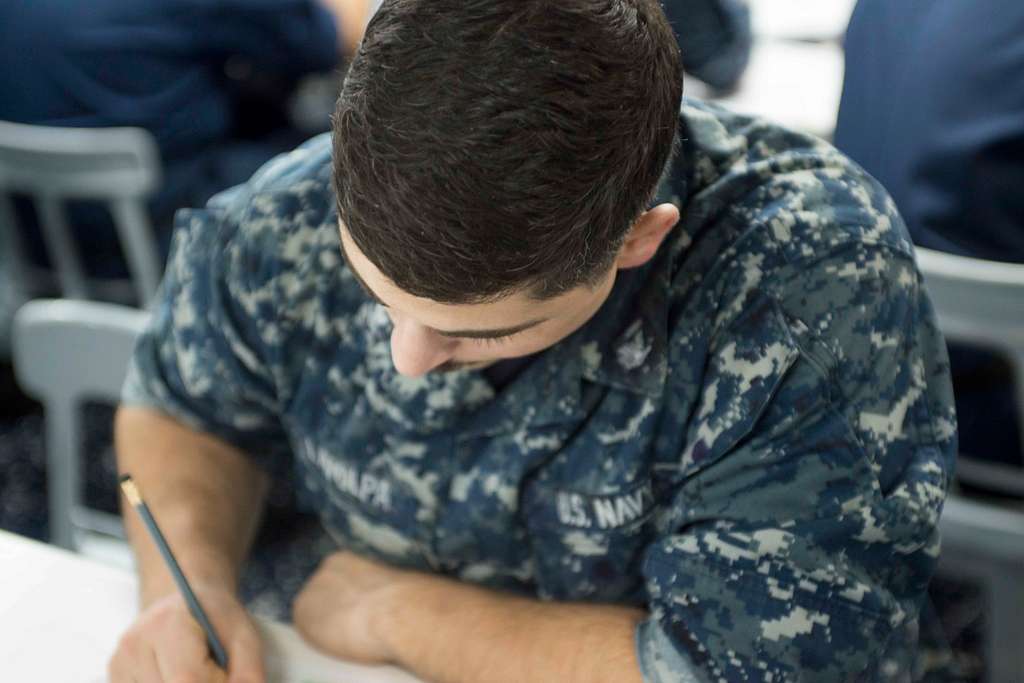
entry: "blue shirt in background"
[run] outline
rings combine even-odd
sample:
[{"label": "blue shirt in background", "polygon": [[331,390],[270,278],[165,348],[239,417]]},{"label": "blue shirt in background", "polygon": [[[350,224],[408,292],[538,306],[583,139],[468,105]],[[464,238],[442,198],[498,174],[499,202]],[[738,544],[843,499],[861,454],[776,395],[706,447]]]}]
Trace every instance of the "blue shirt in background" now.
[{"label": "blue shirt in background", "polygon": [[845,42],[846,74],[834,143],[879,180],[892,194],[917,244],[942,251],[995,260],[1024,262],[1024,7],[1024,3],[992,0],[929,2],[902,0],[859,0],[851,19]]},{"label": "blue shirt in background", "polygon": [[0,5],[0,87],[0,119],[62,127],[141,126],[155,134],[166,164],[193,157],[233,135],[238,114],[224,66],[230,59],[241,58],[254,70],[294,78],[312,71],[329,69],[340,61],[333,19],[329,13],[313,0],[24,0],[8,0]]},{"label": "blue shirt in background", "polygon": [[729,90],[735,86],[748,64],[752,43],[750,11],[744,0],[664,0],[662,6],[679,39],[684,70],[718,90]]},{"label": "blue shirt in background", "polygon": [[[0,8],[0,119],[32,124],[73,127],[139,126],[154,133],[160,150],[164,175],[162,187],[150,204],[154,221],[167,237],[173,212],[182,206],[202,204],[215,193],[243,181],[270,157],[294,146],[303,138],[288,129],[281,106],[297,79],[304,74],[332,69],[340,60],[334,18],[314,0],[4,0]],[[103,277],[124,274],[116,234],[106,214],[92,205],[73,205],[72,216],[90,273]],[[28,204],[17,205],[29,244],[37,261],[45,261]],[[272,83],[271,93],[261,99],[245,88],[243,73],[230,77],[228,71],[246,72],[250,83]]]}]

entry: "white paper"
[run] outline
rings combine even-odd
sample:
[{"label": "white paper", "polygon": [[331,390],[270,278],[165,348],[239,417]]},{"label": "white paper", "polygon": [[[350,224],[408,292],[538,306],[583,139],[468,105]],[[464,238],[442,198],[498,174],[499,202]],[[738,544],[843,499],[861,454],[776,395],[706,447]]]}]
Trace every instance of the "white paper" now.
[{"label": "white paper", "polygon": [[[137,608],[137,584],[133,573],[104,565],[4,532],[0,532],[0,680],[57,683],[105,683],[106,667],[120,637],[135,619]],[[394,667],[361,667],[329,658],[307,646],[290,626],[256,618],[264,638],[269,683],[418,683],[416,678]]]},{"label": "white paper", "polygon": [[308,646],[291,627],[265,620],[258,620],[266,651],[266,667],[269,683],[385,683],[418,683],[418,679],[399,669],[392,667],[368,667],[351,664],[327,657]]}]

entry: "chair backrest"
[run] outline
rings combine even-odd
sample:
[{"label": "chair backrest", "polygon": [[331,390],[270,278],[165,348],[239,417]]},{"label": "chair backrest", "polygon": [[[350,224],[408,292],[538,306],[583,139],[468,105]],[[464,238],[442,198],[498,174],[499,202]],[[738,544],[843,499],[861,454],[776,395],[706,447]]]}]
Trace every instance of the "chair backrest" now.
[{"label": "chair backrest", "polygon": [[[64,297],[89,298],[90,286],[68,225],[64,202],[70,199],[87,199],[103,203],[109,209],[122,244],[138,301],[144,305],[151,301],[160,278],[160,259],[145,203],[146,198],[156,190],[161,180],[159,154],[154,138],[149,132],[138,128],[65,128],[38,126],[0,121],[0,194],[21,193],[31,197],[37,210],[45,244],[56,272],[56,278]],[[8,196],[0,197],[0,227],[4,227],[9,247],[23,266],[20,277],[30,274],[15,226],[15,215]]]},{"label": "chair backrest", "polygon": [[12,345],[16,378],[27,393],[43,403],[45,411],[47,467],[51,541],[64,547],[76,549],[76,529],[83,529],[117,535],[121,523],[114,517],[86,509],[82,503],[84,492],[80,471],[82,460],[78,451],[81,440],[80,407],[85,400],[99,400],[116,404],[136,340],[146,324],[148,312],[108,303],[63,300],[37,300],[24,305],[15,316]]},{"label": "chair backrest", "polygon": [[[946,501],[940,521],[943,545],[939,571],[976,580],[980,578],[989,592],[983,638],[987,681],[1024,680],[1024,653],[1020,648],[1020,635],[1024,629],[1024,513],[1019,505],[994,503],[983,499],[964,496],[953,490]],[[939,326],[948,339],[996,351],[1010,360],[1013,369],[1021,422],[1024,426],[1024,266],[974,259],[918,248],[917,259],[937,314]],[[1024,476],[1017,468],[961,458],[957,466],[957,480],[992,489],[1024,496]]]},{"label": "chair backrest", "polygon": [[[1018,423],[1024,426],[1024,265],[989,261],[953,255],[922,248],[917,248],[918,262],[937,313],[940,327],[947,339],[995,351],[1009,360],[1011,364],[1017,399]],[[1024,442],[1020,451],[1024,455]]]}]

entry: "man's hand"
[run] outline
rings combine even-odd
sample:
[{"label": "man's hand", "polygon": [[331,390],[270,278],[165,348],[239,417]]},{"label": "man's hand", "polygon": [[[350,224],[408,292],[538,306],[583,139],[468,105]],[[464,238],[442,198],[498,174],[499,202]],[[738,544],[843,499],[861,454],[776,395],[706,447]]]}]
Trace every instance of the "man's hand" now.
[{"label": "man's hand", "polygon": [[261,641],[255,625],[242,605],[232,593],[219,587],[193,582],[193,588],[227,650],[230,670],[226,675],[210,658],[205,633],[192,616],[182,596],[176,591],[156,600],[142,611],[134,624],[122,637],[107,667],[111,683],[178,681],[186,680],[207,683],[265,683]]},{"label": "man's hand", "polygon": [[[118,467],[121,473],[130,472],[143,494],[229,656],[229,683],[264,683],[262,645],[256,627],[236,595],[238,572],[258,526],[270,478],[238,449],[212,436],[200,433],[152,409],[122,406],[118,411],[115,423]],[[193,617],[141,519],[122,496],[125,527],[134,550],[140,578],[140,615],[122,638],[108,667],[112,683],[149,683],[153,681],[216,681],[226,679],[208,655],[205,635]]]},{"label": "man's hand", "polygon": [[343,659],[370,664],[395,663],[396,657],[379,631],[386,612],[391,609],[391,598],[398,586],[415,580],[430,581],[430,577],[416,573],[396,569],[358,556],[349,552],[337,552],[327,557],[303,588],[293,604],[293,619],[296,629],[309,641],[329,654]]}]

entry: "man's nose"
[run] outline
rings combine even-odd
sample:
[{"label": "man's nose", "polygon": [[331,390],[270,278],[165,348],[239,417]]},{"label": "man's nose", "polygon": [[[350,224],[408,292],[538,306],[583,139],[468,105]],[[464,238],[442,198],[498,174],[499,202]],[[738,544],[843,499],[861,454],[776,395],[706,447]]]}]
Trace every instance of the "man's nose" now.
[{"label": "man's nose", "polygon": [[391,338],[391,349],[393,362],[397,371],[401,374],[411,377],[418,377],[441,365],[451,359],[456,342],[440,335],[426,327],[410,320],[395,320]]}]

